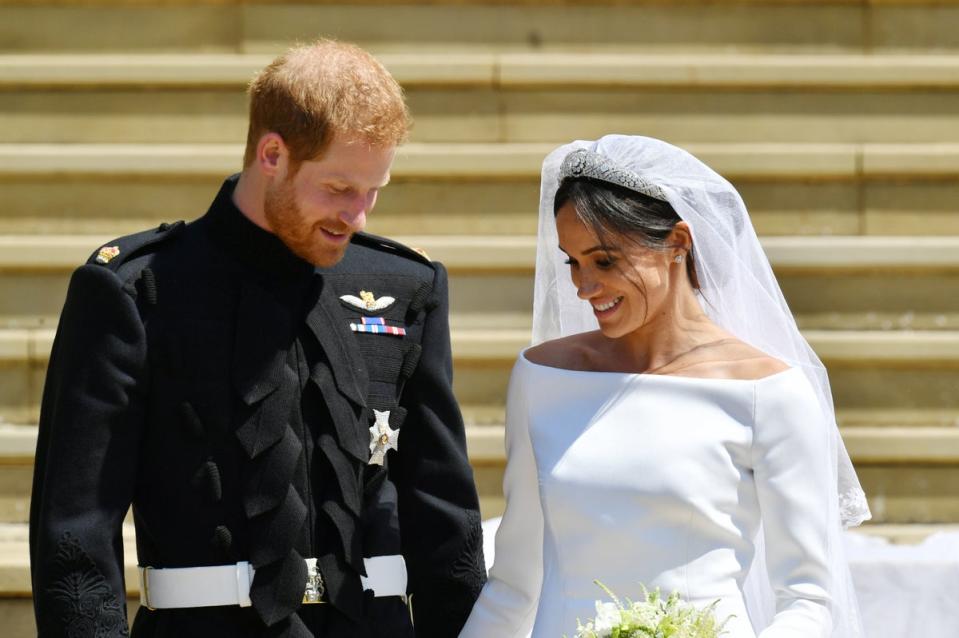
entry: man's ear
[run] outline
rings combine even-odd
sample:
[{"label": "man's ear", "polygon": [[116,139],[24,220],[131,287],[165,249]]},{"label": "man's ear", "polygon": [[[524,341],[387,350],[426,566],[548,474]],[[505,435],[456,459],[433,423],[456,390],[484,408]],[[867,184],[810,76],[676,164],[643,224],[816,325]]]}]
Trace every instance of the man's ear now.
[{"label": "man's ear", "polygon": [[284,178],[289,164],[289,151],[282,137],[274,132],[267,132],[258,141],[255,162],[263,175],[270,178]]}]

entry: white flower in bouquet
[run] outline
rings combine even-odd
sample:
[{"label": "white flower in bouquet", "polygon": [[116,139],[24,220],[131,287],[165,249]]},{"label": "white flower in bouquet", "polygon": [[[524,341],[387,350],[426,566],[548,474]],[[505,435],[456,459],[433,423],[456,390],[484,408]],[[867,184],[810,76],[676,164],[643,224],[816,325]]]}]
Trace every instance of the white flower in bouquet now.
[{"label": "white flower in bouquet", "polygon": [[575,638],[718,638],[724,634],[725,620],[720,623],[714,613],[718,600],[701,610],[683,602],[676,592],[663,599],[658,588],[651,593],[643,586],[644,599],[636,602],[626,599],[625,603],[599,581],[594,581],[608,594],[612,602],[596,601],[596,616],[584,625],[579,621]]},{"label": "white flower in bouquet", "polygon": [[596,601],[596,616],[593,622],[594,631],[604,634],[609,634],[613,628],[620,624],[621,618],[620,610],[616,603]]}]

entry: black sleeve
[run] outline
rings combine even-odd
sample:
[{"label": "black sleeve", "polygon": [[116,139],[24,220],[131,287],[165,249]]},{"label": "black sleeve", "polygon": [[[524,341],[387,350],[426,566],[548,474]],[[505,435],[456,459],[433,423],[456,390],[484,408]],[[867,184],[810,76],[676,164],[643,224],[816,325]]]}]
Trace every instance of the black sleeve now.
[{"label": "black sleeve", "polygon": [[458,635],[486,579],[482,548],[482,532],[477,493],[467,455],[463,420],[452,391],[452,358],[449,332],[447,278],[445,269],[437,263],[432,300],[426,315],[420,362],[405,388],[401,402],[407,412],[396,457],[391,468],[399,493],[400,526],[404,553],[408,568],[416,637],[421,638],[451,638]]},{"label": "black sleeve", "polygon": [[140,437],[144,418],[144,389],[146,373],[145,331],[132,295],[112,271],[93,264],[80,267],[72,277],[49,364],[41,409],[30,517],[30,546],[33,593],[39,637],[44,638],[79,635],[112,637],[128,635],[123,567],[122,523],[133,497]]}]

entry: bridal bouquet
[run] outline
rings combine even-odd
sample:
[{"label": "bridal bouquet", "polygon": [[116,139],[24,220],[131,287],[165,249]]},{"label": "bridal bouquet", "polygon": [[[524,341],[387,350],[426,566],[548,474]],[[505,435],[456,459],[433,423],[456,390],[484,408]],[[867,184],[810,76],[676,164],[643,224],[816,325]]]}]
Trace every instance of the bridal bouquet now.
[{"label": "bridal bouquet", "polygon": [[726,621],[720,623],[715,619],[714,608],[718,601],[701,610],[681,601],[678,594],[674,592],[664,599],[658,589],[650,592],[643,586],[644,600],[635,602],[628,599],[624,602],[599,581],[594,581],[608,594],[612,602],[596,601],[596,616],[584,625],[579,622],[574,638],[718,638],[724,633],[723,628]]}]

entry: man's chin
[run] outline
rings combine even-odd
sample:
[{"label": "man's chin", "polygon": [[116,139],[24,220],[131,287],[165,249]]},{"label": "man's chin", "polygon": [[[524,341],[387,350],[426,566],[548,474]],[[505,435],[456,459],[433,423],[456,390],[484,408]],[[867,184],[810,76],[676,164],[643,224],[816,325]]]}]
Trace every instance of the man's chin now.
[{"label": "man's chin", "polygon": [[314,250],[305,255],[299,255],[304,259],[319,268],[329,268],[334,266],[342,260],[349,244],[344,245],[346,246],[328,249],[321,251]]}]

